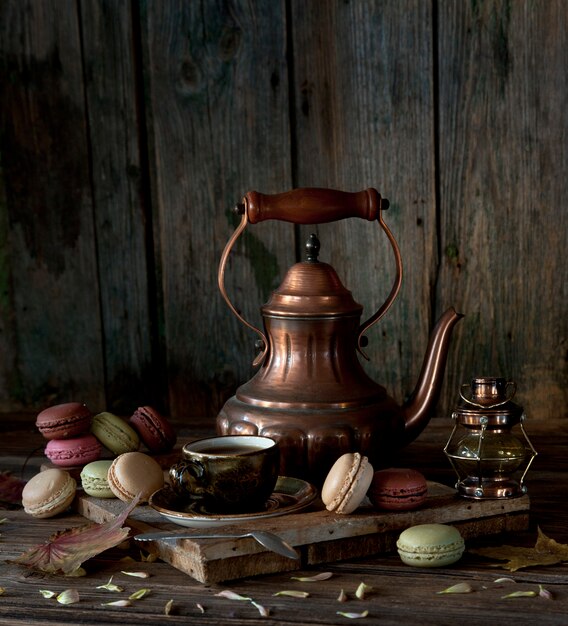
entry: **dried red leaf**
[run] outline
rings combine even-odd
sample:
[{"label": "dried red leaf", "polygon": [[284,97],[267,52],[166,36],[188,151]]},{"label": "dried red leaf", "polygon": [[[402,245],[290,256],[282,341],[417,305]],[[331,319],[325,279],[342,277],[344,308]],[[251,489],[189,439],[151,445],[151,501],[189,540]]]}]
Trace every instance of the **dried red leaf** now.
[{"label": "dried red leaf", "polygon": [[80,567],[82,563],[106,550],[116,546],[126,539],[130,529],[126,527],[121,527],[140,499],[137,496],[123,511],[120,515],[110,521],[103,524],[92,523],[58,532],[53,535],[45,542],[29,550],[10,562],[26,566],[43,572],[57,574],[61,573],[68,574]]},{"label": "dried red leaf", "polygon": [[25,485],[25,481],[22,480],[15,477],[8,471],[0,471],[0,502],[10,505],[21,505],[21,498],[23,489]]}]

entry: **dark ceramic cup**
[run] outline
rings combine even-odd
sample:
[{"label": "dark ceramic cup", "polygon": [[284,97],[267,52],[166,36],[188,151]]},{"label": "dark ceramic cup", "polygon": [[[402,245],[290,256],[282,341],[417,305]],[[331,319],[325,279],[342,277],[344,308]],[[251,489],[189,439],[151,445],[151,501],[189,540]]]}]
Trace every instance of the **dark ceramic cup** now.
[{"label": "dark ceramic cup", "polygon": [[169,474],[173,490],[184,500],[191,502],[199,502],[208,513],[234,513],[256,511],[262,511],[277,482],[280,460],[280,454],[277,441],[266,437],[241,435],[239,436],[221,436],[198,440],[182,446],[183,458],[171,467]]}]

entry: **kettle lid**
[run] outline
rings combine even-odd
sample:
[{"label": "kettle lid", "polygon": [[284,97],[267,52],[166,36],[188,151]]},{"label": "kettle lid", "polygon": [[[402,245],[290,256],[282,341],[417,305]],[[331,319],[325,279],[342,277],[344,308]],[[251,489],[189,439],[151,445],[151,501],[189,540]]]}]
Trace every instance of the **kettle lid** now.
[{"label": "kettle lid", "polygon": [[330,265],[318,260],[320,243],[316,235],[311,234],[306,244],[307,254],[306,260],[295,264],[287,272],[281,284],[272,294],[269,300],[262,308],[263,315],[316,318],[323,316],[327,317],[344,316],[360,316],[363,307],[355,301],[350,291],[342,283],[335,269]]}]

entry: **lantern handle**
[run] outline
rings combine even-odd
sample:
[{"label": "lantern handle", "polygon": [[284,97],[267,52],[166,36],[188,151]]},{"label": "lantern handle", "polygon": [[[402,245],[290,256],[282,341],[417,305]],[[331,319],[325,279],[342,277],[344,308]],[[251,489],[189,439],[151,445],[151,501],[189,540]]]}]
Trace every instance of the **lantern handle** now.
[{"label": "lantern handle", "polygon": [[512,387],[512,391],[509,396],[505,398],[505,399],[495,403],[478,403],[469,398],[464,395],[463,390],[466,388],[471,390],[471,386],[468,382],[461,385],[459,393],[460,397],[467,403],[482,409],[489,409],[501,406],[505,404],[511,400],[515,395],[517,390],[517,386],[515,381],[506,381],[505,392],[506,393],[507,388]]}]

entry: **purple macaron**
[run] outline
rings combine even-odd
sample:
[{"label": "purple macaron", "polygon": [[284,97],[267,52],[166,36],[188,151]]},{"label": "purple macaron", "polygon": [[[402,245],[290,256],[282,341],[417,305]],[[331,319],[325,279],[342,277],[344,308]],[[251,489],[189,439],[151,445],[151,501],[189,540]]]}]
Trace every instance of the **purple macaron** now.
[{"label": "purple macaron", "polygon": [[135,429],[149,451],[157,454],[170,451],[174,446],[177,440],[176,434],[173,428],[167,419],[157,411],[149,406],[142,406],[137,409],[130,418],[129,422]]},{"label": "purple macaron", "polygon": [[426,501],[428,489],[425,477],[419,472],[412,469],[390,468],[375,472],[368,492],[368,496],[374,506],[380,509],[394,511],[412,510],[418,508]]}]

